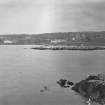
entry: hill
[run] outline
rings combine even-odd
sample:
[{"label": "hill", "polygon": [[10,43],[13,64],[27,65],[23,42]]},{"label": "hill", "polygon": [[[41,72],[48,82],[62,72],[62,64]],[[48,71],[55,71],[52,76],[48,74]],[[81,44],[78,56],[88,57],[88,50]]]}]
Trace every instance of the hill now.
[{"label": "hill", "polygon": [[53,33],[36,34],[20,34],[4,35],[0,35],[0,44],[3,45],[37,45],[52,46],[74,46],[72,47],[77,46],[75,47],[79,46],[83,48],[84,46],[87,47],[100,47],[98,46],[104,47],[105,45],[105,31],[102,31],[98,32],[73,32]]}]

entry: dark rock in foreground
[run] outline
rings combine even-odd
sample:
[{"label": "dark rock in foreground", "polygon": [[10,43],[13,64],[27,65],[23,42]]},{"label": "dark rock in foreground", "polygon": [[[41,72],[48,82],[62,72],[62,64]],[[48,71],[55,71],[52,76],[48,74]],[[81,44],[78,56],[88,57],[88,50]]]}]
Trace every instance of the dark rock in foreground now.
[{"label": "dark rock in foreground", "polygon": [[67,88],[73,85],[75,83],[65,80],[67,79],[59,79],[61,80],[57,81],[57,85],[58,84],[63,88]]},{"label": "dark rock in foreground", "polygon": [[94,102],[99,104],[101,105],[105,105],[105,74],[98,74],[96,75],[90,75],[85,79],[78,82],[74,84],[74,83],[64,79],[61,79],[58,81],[57,82],[61,87],[66,88],[71,86],[71,90],[75,91],[77,93],[85,99],[88,100],[88,102],[87,100],[88,105],[90,105],[90,103],[94,103]]},{"label": "dark rock in foreground", "polygon": [[50,91],[49,90],[48,86],[44,86],[43,89],[40,90],[41,94],[42,93],[46,91]]}]

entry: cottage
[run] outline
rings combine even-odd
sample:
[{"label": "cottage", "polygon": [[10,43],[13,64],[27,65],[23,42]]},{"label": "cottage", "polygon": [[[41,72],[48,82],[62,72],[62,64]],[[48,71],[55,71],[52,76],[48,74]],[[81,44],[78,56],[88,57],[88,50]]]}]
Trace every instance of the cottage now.
[{"label": "cottage", "polygon": [[14,43],[12,41],[8,40],[4,40],[5,45],[6,44],[9,44]]}]

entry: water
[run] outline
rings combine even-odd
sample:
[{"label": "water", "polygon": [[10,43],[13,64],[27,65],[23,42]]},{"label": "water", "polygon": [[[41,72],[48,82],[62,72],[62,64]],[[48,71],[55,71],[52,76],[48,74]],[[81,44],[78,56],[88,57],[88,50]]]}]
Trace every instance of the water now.
[{"label": "water", "polygon": [[[84,105],[83,101],[81,97],[77,95],[69,89],[63,89],[56,84],[56,81],[60,79],[61,78],[65,78],[70,80],[74,82],[76,82],[80,80],[86,78],[87,74],[104,72],[105,64],[105,51],[57,51],[37,50],[33,50],[29,48],[33,46],[10,46],[6,45],[8,46],[0,46],[0,105]],[[43,92],[39,91],[42,90],[44,86],[48,86],[48,90]],[[26,48],[28,49],[23,49]]]}]

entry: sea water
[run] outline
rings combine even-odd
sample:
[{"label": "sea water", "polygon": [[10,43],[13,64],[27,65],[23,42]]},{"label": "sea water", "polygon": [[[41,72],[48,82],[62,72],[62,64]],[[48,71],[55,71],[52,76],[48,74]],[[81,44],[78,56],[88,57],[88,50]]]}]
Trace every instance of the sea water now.
[{"label": "sea water", "polygon": [[[53,50],[37,50],[29,49],[35,46],[21,45],[1,45],[0,48],[0,105],[85,105],[83,99],[74,92],[70,90],[70,88],[65,89],[60,87],[60,86],[55,82],[61,78],[64,78],[74,82],[77,82],[83,79],[89,74],[93,73],[96,74],[105,71],[105,52],[104,50],[90,51],[64,50]],[[45,91],[44,88],[46,85],[47,89]]]}]

